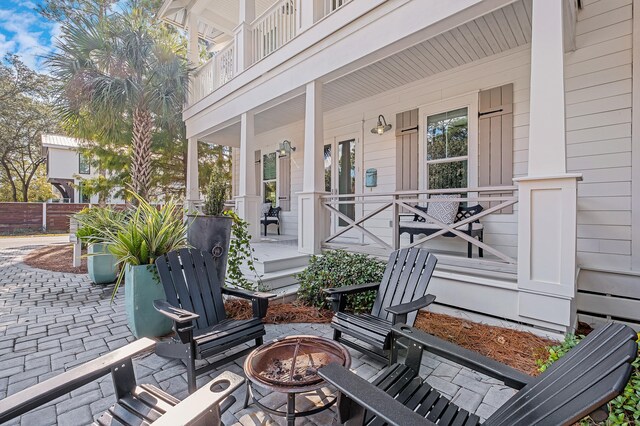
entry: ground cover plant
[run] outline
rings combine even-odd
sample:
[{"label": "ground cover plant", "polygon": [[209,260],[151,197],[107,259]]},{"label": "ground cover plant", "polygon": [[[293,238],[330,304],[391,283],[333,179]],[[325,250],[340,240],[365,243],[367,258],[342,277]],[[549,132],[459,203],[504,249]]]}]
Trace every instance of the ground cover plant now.
[{"label": "ground cover plant", "polygon": [[[632,365],[633,371],[630,379],[622,394],[617,397],[608,404],[609,417],[604,423],[597,423],[588,418],[584,420],[579,424],[584,425],[591,425],[595,424],[608,426],[613,425],[621,425],[623,426],[640,424],[640,350],[638,356]],[[585,336],[581,335],[568,334],[563,342],[559,344],[547,347],[548,352],[548,356],[538,359],[537,361],[540,372],[545,371],[549,366],[562,357],[571,349],[579,343]],[[640,343],[640,332],[637,339]]]},{"label": "ground cover plant", "polygon": [[[323,289],[376,282],[380,282],[384,272],[385,264],[369,256],[362,254],[351,253],[341,250],[333,250],[317,256],[312,256],[306,269],[296,276],[299,282],[298,298],[304,303],[319,308],[326,309],[330,307]],[[376,295],[376,291],[368,291],[362,293],[351,295],[347,297],[347,309],[356,313],[369,312],[372,308]]]}]

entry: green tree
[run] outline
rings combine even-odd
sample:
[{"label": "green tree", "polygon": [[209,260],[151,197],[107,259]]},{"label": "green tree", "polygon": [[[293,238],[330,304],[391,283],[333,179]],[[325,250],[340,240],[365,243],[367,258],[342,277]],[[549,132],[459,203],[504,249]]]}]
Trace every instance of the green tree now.
[{"label": "green tree", "polygon": [[57,45],[58,51],[47,59],[60,88],[59,105],[64,121],[70,123],[80,133],[103,142],[107,140],[120,140],[125,122],[130,124],[132,149],[129,172],[132,186],[137,193],[144,198],[148,198],[151,185],[151,171],[153,162],[152,145],[154,134],[162,130],[179,136],[182,127],[181,112],[187,90],[187,63],[181,50],[184,44],[176,34],[162,25],[153,25],[153,15],[149,13],[149,3],[135,3],[126,8],[124,12],[112,12],[106,16],[86,15],[63,24],[61,39]]},{"label": "green tree", "polygon": [[55,131],[57,127],[57,122],[53,112],[52,105],[48,98],[51,86],[48,78],[29,69],[17,56],[7,54],[0,63],[0,117],[0,169],[2,170],[1,183],[9,191],[11,201],[29,201],[29,188],[38,170],[45,160],[42,154],[41,141],[42,133]]}]

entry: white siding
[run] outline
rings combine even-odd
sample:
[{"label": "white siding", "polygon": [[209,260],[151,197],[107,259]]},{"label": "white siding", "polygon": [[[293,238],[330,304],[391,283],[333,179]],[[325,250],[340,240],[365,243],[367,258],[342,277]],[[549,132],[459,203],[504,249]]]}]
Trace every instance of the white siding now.
[{"label": "white siding", "polygon": [[632,21],[631,0],[600,0],[587,3],[579,12],[576,33],[577,51],[566,54],[565,71],[567,146],[567,167],[569,172],[583,173],[583,180],[578,187],[578,235],[577,247],[578,264],[583,267],[618,269],[628,270],[631,266],[631,165]]}]

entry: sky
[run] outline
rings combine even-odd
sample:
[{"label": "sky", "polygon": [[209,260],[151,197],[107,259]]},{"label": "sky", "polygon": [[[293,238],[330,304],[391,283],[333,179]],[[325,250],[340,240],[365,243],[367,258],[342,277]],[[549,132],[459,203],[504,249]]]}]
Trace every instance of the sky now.
[{"label": "sky", "polygon": [[19,55],[26,65],[39,72],[45,72],[43,56],[53,51],[55,39],[59,36],[60,30],[59,24],[51,22],[40,16],[36,10],[39,0],[0,0],[0,56],[10,53]]}]

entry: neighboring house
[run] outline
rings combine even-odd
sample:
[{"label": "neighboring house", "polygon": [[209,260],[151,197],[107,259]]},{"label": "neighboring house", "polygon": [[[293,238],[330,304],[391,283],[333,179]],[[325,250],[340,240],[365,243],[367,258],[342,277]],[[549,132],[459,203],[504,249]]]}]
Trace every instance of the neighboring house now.
[{"label": "neighboring house", "polygon": [[[46,158],[47,180],[61,193],[63,202],[76,203],[98,203],[98,195],[87,196],[82,190],[82,180],[96,177],[99,173],[91,166],[91,161],[79,152],[80,140],[75,138],[65,136],[49,134],[42,134],[42,141],[43,154]],[[109,197],[108,203],[119,203],[123,201],[115,197]]]},{"label": "neighboring house", "polygon": [[[297,238],[299,253],[312,254],[338,247],[380,255],[410,244],[408,235],[398,232],[419,211],[413,206],[446,205],[434,195],[456,196],[469,206],[482,204],[483,243],[473,239],[473,258],[467,258],[465,235],[447,239],[439,235],[451,230],[450,221],[436,220],[437,234],[416,236],[414,242],[433,249],[440,260],[430,288],[443,306],[559,332],[573,329],[578,317],[591,323],[610,318],[640,325],[640,148],[640,131],[640,95],[640,11],[628,0],[221,0],[165,0],[159,16],[189,31],[190,61],[198,63],[198,37],[207,41],[215,56],[194,71],[192,96],[183,113],[189,140],[187,200],[198,203],[197,140],[234,147],[234,196],[238,213],[250,223],[250,232],[257,240],[260,204],[267,199],[282,207],[282,232]],[[477,247],[483,248],[485,256],[479,259]]]}]

